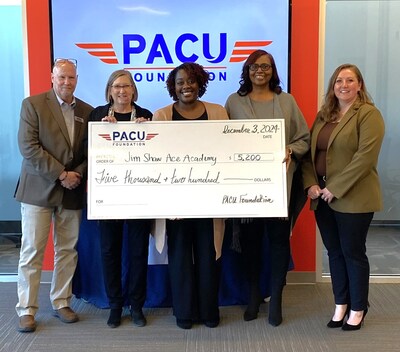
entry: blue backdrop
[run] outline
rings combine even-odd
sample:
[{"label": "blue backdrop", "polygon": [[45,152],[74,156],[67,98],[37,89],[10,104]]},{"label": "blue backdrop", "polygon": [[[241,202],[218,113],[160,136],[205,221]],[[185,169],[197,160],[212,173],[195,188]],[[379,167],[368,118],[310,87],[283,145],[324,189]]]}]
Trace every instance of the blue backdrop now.
[{"label": "blue backdrop", "polygon": [[[78,266],[75,274],[73,286],[73,291],[77,298],[81,298],[91,303],[100,308],[108,308],[108,303],[103,282],[99,233],[97,226],[97,221],[90,221],[85,219],[82,223],[80,236],[78,244]],[[228,220],[226,229],[221,260],[221,273],[219,297],[220,305],[239,305],[246,304],[248,299],[248,286],[246,282],[244,268],[240,254],[230,249],[232,234],[230,223]],[[168,266],[165,264],[151,264],[148,271],[147,299],[144,307],[164,307],[171,306],[171,297],[168,273]],[[264,259],[261,283],[262,292],[265,297],[269,297],[270,289],[269,278],[270,276],[268,258],[268,240],[263,247],[263,257]],[[123,272],[123,285],[126,278],[126,265],[122,265],[125,269]],[[123,264],[129,254],[124,252]],[[155,249],[150,247],[149,256],[151,256]],[[154,262],[154,258],[149,258],[149,262]],[[162,257],[167,253],[162,253]]]}]

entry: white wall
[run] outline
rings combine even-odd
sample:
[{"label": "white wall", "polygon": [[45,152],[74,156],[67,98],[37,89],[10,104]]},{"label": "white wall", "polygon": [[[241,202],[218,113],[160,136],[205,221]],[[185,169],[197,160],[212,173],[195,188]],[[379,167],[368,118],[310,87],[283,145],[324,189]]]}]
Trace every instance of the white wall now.
[{"label": "white wall", "polygon": [[23,57],[22,22],[22,11],[20,1],[0,1],[0,41],[1,53],[0,57],[1,77],[0,91],[1,105],[0,152],[0,221],[5,220],[20,220],[19,204],[14,200],[13,196],[19,173],[21,161],[21,157],[18,149],[16,131],[18,130],[20,106],[24,95]]},{"label": "white wall", "polygon": [[392,222],[400,220],[400,83],[400,1],[367,1],[361,1],[327,0],[326,4],[325,67],[325,86],[335,68],[343,63],[354,63],[361,69],[367,88],[377,106],[383,114],[386,127],[386,132],[380,156],[379,170],[384,198],[384,211],[375,214],[374,220]]}]

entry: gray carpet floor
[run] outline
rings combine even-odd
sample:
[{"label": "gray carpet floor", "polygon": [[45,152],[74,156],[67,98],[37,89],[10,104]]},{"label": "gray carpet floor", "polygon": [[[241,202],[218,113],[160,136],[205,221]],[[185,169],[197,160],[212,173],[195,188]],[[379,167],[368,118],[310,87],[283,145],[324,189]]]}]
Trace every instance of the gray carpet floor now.
[{"label": "gray carpet floor", "polygon": [[0,352],[67,352],[71,351],[100,352],[123,352],[127,351],[148,352],[274,352],[337,352],[377,352],[400,351],[400,284],[370,284],[370,299],[371,307],[361,331],[347,332],[336,329],[327,329],[326,324],[334,310],[330,284],[300,285],[288,285],[284,292],[284,321],[280,327],[272,327],[267,322],[268,304],[263,304],[258,319],[250,322],[243,322],[242,317],[245,307],[239,306],[221,307],[221,325],[212,329],[197,324],[190,330],[183,330],[177,327],[170,308],[145,309],[148,325],[142,328],[133,326],[127,315],[118,329],[109,329],[106,324],[109,310],[102,310],[81,300],[74,299],[72,306],[80,316],[80,322],[73,324],[64,324],[52,315],[48,297],[50,285],[42,283],[40,293],[40,308],[37,315],[38,327],[36,333],[24,334],[15,331],[18,321],[14,309],[16,302],[16,283],[0,283]]}]

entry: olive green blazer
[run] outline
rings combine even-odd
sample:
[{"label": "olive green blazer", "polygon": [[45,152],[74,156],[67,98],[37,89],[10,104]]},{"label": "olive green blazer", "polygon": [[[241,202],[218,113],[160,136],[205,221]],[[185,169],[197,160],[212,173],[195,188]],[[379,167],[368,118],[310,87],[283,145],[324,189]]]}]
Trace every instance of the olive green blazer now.
[{"label": "olive green blazer", "polygon": [[[382,210],[383,204],[377,167],[378,159],[384,135],[384,122],[380,111],[373,105],[356,101],[350,108],[332,132],[328,144],[326,159],[326,187],[335,197],[329,206],[336,211],[348,213],[362,213]],[[320,131],[325,124],[320,118],[319,112],[311,129],[311,147],[309,153],[303,161],[303,181],[305,189],[318,183],[317,175],[315,169],[315,159],[317,140]],[[311,200],[311,209],[316,210],[319,199]]]}]

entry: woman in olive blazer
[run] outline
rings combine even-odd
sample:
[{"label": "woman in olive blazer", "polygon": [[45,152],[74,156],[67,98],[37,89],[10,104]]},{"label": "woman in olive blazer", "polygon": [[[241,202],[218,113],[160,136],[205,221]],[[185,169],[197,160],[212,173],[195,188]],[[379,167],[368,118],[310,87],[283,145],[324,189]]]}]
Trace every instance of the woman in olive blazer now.
[{"label": "woman in olive blazer", "polygon": [[[343,330],[358,330],[361,326],[368,309],[369,264],[366,252],[366,237],[374,212],[382,209],[382,199],[377,168],[378,158],[384,134],[384,123],[381,114],[371,101],[367,92],[363,78],[358,68],[350,64],[345,64],[338,67],[331,77],[324,103],[311,129],[311,150],[303,165],[303,176],[304,186],[311,201],[311,207],[315,212],[316,219],[324,244],[328,251],[330,271],[336,306],[334,315],[327,325],[331,328],[342,327]],[[348,314],[348,320],[344,324],[344,319]]]}]

